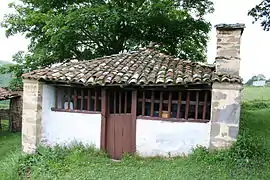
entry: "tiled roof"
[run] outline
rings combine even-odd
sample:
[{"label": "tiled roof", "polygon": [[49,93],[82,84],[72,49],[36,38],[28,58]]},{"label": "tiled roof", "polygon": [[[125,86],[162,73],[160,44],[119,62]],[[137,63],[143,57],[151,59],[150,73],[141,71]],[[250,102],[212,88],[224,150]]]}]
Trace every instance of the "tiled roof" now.
[{"label": "tiled roof", "polygon": [[14,92],[10,91],[6,88],[2,87],[0,87],[0,100],[4,100],[11,99],[15,97],[19,97],[21,95],[17,92]]},{"label": "tiled roof", "polygon": [[86,61],[69,62],[69,63],[59,65],[49,68],[32,71],[23,75],[23,79],[32,79],[59,82],[83,84],[87,86],[90,85],[100,85],[102,86],[107,84],[124,85],[148,85],[169,84],[173,85],[190,84],[205,84],[216,81],[219,82],[241,83],[242,81],[239,76],[232,76],[224,74],[217,74],[215,71],[215,66],[186,61],[163,54],[151,48],[148,48],[133,52],[113,55]]}]

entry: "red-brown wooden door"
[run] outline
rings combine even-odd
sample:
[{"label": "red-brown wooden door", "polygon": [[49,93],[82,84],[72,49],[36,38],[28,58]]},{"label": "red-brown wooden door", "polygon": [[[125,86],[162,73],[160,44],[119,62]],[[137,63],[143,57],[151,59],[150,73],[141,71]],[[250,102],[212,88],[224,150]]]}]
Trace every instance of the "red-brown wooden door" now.
[{"label": "red-brown wooden door", "polygon": [[135,135],[132,130],[132,125],[131,102],[132,104],[131,92],[128,92],[116,90],[114,91],[108,91],[108,113],[106,123],[106,148],[107,152],[111,158],[116,159],[120,159],[124,153],[133,153],[132,146],[132,139]]}]

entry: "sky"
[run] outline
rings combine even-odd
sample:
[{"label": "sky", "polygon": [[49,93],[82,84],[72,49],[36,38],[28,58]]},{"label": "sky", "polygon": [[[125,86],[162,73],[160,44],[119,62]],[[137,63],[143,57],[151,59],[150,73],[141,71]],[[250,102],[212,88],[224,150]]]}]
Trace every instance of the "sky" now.
[{"label": "sky", "polygon": [[[209,34],[210,38],[207,49],[207,63],[213,63],[216,55],[216,31],[214,27],[215,24],[224,23],[242,23],[246,24],[246,28],[243,33],[241,45],[241,61],[240,74],[245,81],[252,77],[254,75],[260,74],[264,74],[268,78],[270,78],[270,62],[268,58],[269,51],[268,42],[270,42],[270,32],[264,32],[259,24],[260,23],[252,24],[252,18],[247,16],[247,11],[262,1],[260,0],[213,0],[215,9],[214,13],[205,17],[212,23],[212,29]],[[23,51],[27,50],[27,46],[29,41],[25,39],[22,35],[18,35],[6,38],[4,29],[0,27],[0,60],[11,61],[12,59],[12,55],[19,51]],[[5,14],[12,12],[12,10],[8,8],[8,4],[14,0],[0,0],[0,20],[1,22]]]}]

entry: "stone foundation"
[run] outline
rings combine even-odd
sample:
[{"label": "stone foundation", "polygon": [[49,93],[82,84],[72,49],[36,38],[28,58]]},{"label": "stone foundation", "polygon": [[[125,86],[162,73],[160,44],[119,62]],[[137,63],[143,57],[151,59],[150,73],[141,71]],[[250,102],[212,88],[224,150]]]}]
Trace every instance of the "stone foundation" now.
[{"label": "stone foundation", "polygon": [[210,144],[210,148],[214,148],[216,149],[229,147],[236,139],[238,134],[239,128],[239,124],[241,104],[241,95],[242,85],[236,84],[218,83],[214,83],[213,86],[212,92],[211,123]]}]

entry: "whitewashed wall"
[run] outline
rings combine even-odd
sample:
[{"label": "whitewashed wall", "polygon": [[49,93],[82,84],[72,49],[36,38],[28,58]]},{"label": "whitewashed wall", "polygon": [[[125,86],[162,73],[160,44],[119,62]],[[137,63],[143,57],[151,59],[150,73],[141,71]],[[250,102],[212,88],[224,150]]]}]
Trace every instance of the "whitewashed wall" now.
[{"label": "whitewashed wall", "polygon": [[77,113],[61,112],[57,112],[51,111],[51,107],[54,107],[54,102],[55,96],[54,87],[50,85],[44,85],[43,88],[42,116],[42,143],[49,145],[57,145],[55,144],[64,145],[69,145],[75,142],[79,142],[85,145],[94,145],[98,148],[100,148],[101,118],[101,114],[85,114]]},{"label": "whitewashed wall", "polygon": [[169,154],[172,156],[185,154],[186,155],[190,153],[194,147],[198,145],[202,146],[209,147],[210,137],[210,123],[191,123],[185,122],[181,123],[177,122],[169,122],[161,121],[147,120],[137,119],[137,124],[136,143],[137,153],[142,156],[168,156]]}]

